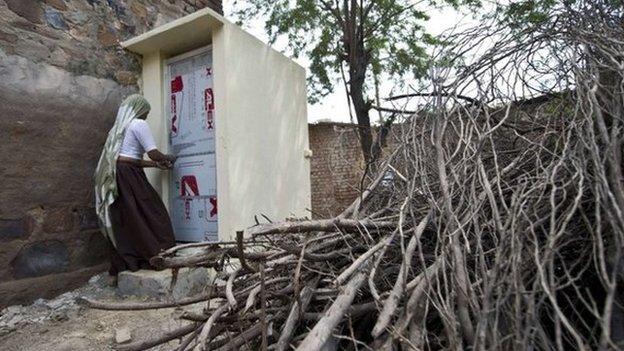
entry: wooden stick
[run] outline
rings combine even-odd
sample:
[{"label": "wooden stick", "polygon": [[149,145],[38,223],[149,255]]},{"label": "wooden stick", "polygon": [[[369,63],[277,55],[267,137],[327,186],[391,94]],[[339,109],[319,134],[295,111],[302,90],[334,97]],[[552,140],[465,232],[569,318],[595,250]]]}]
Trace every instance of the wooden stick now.
[{"label": "wooden stick", "polygon": [[266,309],[266,298],[265,279],[265,275],[264,264],[260,263],[260,284],[261,314],[262,335],[262,339],[261,350],[263,351],[267,351],[267,332]]},{"label": "wooden stick", "polygon": [[421,236],[428,224],[431,211],[420,222],[411,238],[405,251],[405,255],[397,278],[389,296],[385,301],[383,305],[383,308],[378,317],[375,325],[371,333],[374,338],[378,338],[385,330],[391,319],[395,314],[395,311],[405,291],[407,274],[410,267],[413,255]]},{"label": "wooden stick", "polygon": [[237,305],[237,301],[233,293],[233,284],[236,277],[241,270],[240,266],[234,270],[230,275],[226,284],[225,294],[229,304],[234,309]]},{"label": "wooden stick", "polygon": [[196,296],[182,299],[177,301],[167,302],[155,302],[133,303],[129,303],[107,302],[91,300],[87,298],[77,298],[76,301],[78,303],[94,309],[105,310],[118,310],[122,311],[139,310],[146,310],[168,308],[184,306],[205,301],[211,298],[222,297],[226,296],[222,293],[213,293],[212,295],[208,294],[203,294]]},{"label": "wooden stick", "polygon": [[356,271],[373,256],[373,254],[383,247],[390,244],[396,233],[395,231],[392,235],[388,236],[369,249],[368,251],[358,257],[350,266],[343,270],[341,274],[335,279],[335,285],[341,285]]},{"label": "wooden stick", "polygon": [[172,268],[194,267],[198,266],[213,267],[218,267],[218,260],[222,251],[216,252],[217,251],[200,255],[192,255],[180,257],[164,257],[158,256],[152,257],[149,261],[151,265],[159,269]]},{"label": "wooden stick", "polygon": [[192,323],[179,328],[174,330],[163,333],[158,337],[153,339],[135,342],[130,344],[122,345],[115,346],[115,350],[124,351],[138,351],[145,350],[150,348],[170,341],[188,334],[192,332],[197,329],[198,325],[196,323]]},{"label": "wooden stick", "polygon": [[243,246],[244,231],[237,231],[236,234],[236,238],[238,254],[239,262],[240,260],[241,265],[246,271],[255,273],[257,270],[249,265],[246,261]]},{"label": "wooden stick", "polygon": [[204,325],[200,334],[198,344],[195,351],[202,351],[206,350],[206,344],[209,337],[211,333],[211,329],[215,322],[228,308],[228,304],[223,304],[213,312],[213,313],[208,319]]},{"label": "wooden stick", "polygon": [[[357,318],[361,316],[378,310],[377,306],[375,302],[369,302],[362,304],[354,305],[350,306],[348,310],[344,315],[353,318]],[[303,319],[309,321],[317,321],[321,319],[325,316],[325,312],[307,312],[303,314]]]},{"label": "wooden stick", "polygon": [[344,315],[351,305],[356,294],[362,284],[365,280],[367,273],[368,264],[356,274],[352,278],[327,311],[324,316],[314,327],[298,347],[297,350],[302,351],[316,351],[321,350],[331,335],[334,328],[341,322]]},{"label": "wooden stick", "polygon": [[[222,323],[231,323],[243,320],[251,320],[260,319],[260,315],[256,314],[246,314],[244,315],[234,314],[232,315],[228,315],[220,317],[215,322]],[[191,321],[200,322],[204,322],[211,316],[208,315],[187,311],[182,313],[179,318]]]},{"label": "wooden stick", "polygon": [[377,222],[369,219],[355,220],[336,217],[332,219],[285,222],[274,224],[265,224],[256,226],[248,229],[249,235],[285,234],[311,232],[316,231],[332,231],[338,229],[346,231],[356,230],[364,228],[371,230],[378,229],[392,229],[396,228],[396,222],[391,221],[383,222]]},{"label": "wooden stick", "polygon": [[239,350],[239,347],[247,342],[251,339],[256,337],[261,334],[262,330],[262,324],[259,323],[241,333],[226,344],[219,348],[215,350],[222,351]]},{"label": "wooden stick", "polygon": [[200,332],[204,324],[202,323],[199,327],[195,328],[195,330],[186,337],[176,349],[176,351],[184,351],[189,344],[195,339]]},{"label": "wooden stick", "polygon": [[294,302],[287,318],[284,324],[284,327],[275,348],[276,351],[284,351],[288,348],[290,341],[300,319],[307,308],[312,298],[315,289],[318,283],[318,278],[303,288],[299,300]]},{"label": "wooden stick", "polygon": [[245,306],[242,311],[243,314],[247,312],[255,303],[257,294],[261,292],[262,284],[259,284],[259,285],[255,287],[251,290],[247,299],[246,302]]},{"label": "wooden stick", "polygon": [[158,269],[190,267],[198,266],[211,267],[218,267],[220,258],[225,254],[232,257],[249,259],[254,260],[263,260],[276,253],[276,251],[254,252],[246,252],[240,253],[238,247],[221,248],[217,246],[209,246],[213,251],[203,251],[198,253],[175,257],[169,257],[162,254],[155,256],[150,259],[150,264]]}]

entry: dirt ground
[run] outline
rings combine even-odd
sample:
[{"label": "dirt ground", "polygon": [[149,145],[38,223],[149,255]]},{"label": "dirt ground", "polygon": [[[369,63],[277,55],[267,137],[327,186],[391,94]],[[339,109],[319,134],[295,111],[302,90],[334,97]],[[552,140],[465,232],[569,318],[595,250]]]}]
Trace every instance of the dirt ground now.
[{"label": "dirt ground", "polygon": [[[94,310],[79,305],[74,301],[78,296],[107,301],[149,301],[144,298],[118,296],[113,288],[107,286],[105,276],[95,276],[85,286],[50,300],[41,299],[28,306],[12,306],[0,311],[0,350],[5,351],[43,350],[48,351],[91,350],[113,350],[116,344],[115,337],[116,333],[123,334],[123,328],[130,331],[131,339],[128,343],[146,339],[176,328],[186,323],[177,319],[183,309],[170,308],[150,311],[108,311]],[[174,340],[168,344],[157,347],[151,350],[173,350],[180,341]],[[203,307],[200,303],[186,307],[184,309],[198,311]]]}]

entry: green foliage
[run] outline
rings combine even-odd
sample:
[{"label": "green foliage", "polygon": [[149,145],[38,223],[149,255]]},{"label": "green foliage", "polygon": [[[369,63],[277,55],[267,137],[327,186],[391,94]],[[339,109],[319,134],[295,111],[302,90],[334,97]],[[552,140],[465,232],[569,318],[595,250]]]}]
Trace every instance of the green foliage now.
[{"label": "green foliage", "polygon": [[[315,102],[333,91],[335,84],[341,77],[341,66],[345,71],[345,76],[349,79],[349,69],[359,59],[349,55],[351,26],[357,27],[363,40],[366,65],[366,73],[367,85],[371,85],[373,75],[377,76],[384,75],[398,81],[407,76],[420,77],[426,73],[429,63],[426,46],[437,43],[434,37],[426,33],[424,26],[428,17],[425,11],[417,6],[420,2],[409,0],[235,0],[233,16],[243,23],[258,17],[266,18],[265,29],[272,44],[280,37],[285,38],[289,53],[296,57],[304,55],[310,60],[310,68],[311,74],[308,78],[311,102]],[[478,0],[431,0],[428,4],[432,6],[447,4],[456,7],[462,5],[478,6]],[[350,21],[350,26],[344,23]]]},{"label": "green foliage", "polygon": [[593,6],[600,2],[602,10],[612,11],[621,14],[624,9],[624,2],[621,0],[520,0],[502,4],[499,3],[495,12],[499,19],[509,24],[512,28],[521,29],[556,23],[559,15],[565,12],[569,14],[575,12],[579,14],[592,11]]},{"label": "green foliage", "polygon": [[505,14],[510,22],[516,25],[523,23],[532,24],[540,24],[548,20],[549,16],[549,13],[558,2],[555,0],[542,0],[538,1],[532,0],[527,0],[523,1],[515,2],[508,5],[505,10]]}]

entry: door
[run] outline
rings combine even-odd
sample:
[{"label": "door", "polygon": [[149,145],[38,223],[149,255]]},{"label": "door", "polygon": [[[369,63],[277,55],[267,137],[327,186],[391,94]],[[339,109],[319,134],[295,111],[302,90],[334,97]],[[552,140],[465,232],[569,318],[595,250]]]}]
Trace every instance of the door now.
[{"label": "door", "polygon": [[218,241],[218,224],[216,176],[214,99],[212,71],[212,56],[210,48],[204,48],[167,61],[167,81],[168,91],[166,106],[168,116],[170,151],[179,158],[171,171],[170,186],[170,209],[176,240],[184,242],[209,241]]}]

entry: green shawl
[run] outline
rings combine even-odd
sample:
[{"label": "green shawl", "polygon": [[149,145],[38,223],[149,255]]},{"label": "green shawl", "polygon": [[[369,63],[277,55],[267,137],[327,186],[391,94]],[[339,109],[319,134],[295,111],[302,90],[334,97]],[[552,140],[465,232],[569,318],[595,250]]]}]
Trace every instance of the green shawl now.
[{"label": "green shawl", "polygon": [[150,111],[150,106],[147,100],[142,96],[138,94],[133,94],[126,98],[122,103],[119,108],[114,125],[109,132],[94,175],[95,181],[95,206],[98,217],[101,230],[104,235],[109,238],[112,244],[116,247],[116,242],[113,233],[110,217],[109,206],[114,202],[117,195],[116,170],[116,162],[124,137],[126,128],[133,119],[144,115]]}]

